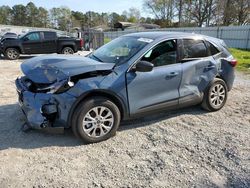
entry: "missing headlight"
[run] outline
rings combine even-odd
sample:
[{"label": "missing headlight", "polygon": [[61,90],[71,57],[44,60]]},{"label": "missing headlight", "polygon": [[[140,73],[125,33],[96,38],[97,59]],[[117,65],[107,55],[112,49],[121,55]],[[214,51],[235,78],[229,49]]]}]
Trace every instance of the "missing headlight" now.
[{"label": "missing headlight", "polygon": [[59,81],[52,84],[41,87],[37,87],[36,92],[47,93],[55,94],[59,94],[64,92],[68,90],[69,89],[74,86],[74,82],[72,82],[68,80],[61,80],[63,81]]}]

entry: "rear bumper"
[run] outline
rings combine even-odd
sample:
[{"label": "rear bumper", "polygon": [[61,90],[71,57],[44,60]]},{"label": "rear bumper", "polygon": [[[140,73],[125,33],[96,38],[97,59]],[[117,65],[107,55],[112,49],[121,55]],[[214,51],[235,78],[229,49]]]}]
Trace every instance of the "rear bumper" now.
[{"label": "rear bumper", "polygon": [[233,87],[233,86],[235,78],[235,68],[230,65],[227,60],[223,59],[221,61],[221,70],[220,75],[225,82],[226,82],[228,90],[229,92]]},{"label": "rear bumper", "polygon": [[26,86],[22,83],[22,79],[16,79],[15,83],[16,85],[16,89],[18,94],[18,98],[19,104],[26,118],[26,122],[28,126],[34,129],[40,129],[48,127],[68,127],[67,122],[69,112],[72,105],[75,100],[75,98],[66,94],[55,95],[51,94],[43,93],[33,93],[27,90]]}]

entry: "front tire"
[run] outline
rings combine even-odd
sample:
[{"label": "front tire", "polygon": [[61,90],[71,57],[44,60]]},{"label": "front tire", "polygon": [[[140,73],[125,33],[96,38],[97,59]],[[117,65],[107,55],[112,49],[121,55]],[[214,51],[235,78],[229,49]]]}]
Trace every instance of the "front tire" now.
[{"label": "front tire", "polygon": [[221,79],[217,78],[215,78],[213,82],[210,84],[205,92],[205,94],[201,105],[203,109],[210,111],[217,111],[221,109],[225,104],[227,100],[228,92],[227,86],[225,82]]},{"label": "front tire", "polygon": [[20,53],[18,49],[14,48],[8,48],[7,50],[6,48],[4,55],[7,59],[11,60],[15,60],[19,58],[20,57]]},{"label": "front tire", "polygon": [[104,97],[94,97],[83,101],[76,109],[73,117],[72,126],[72,130],[76,137],[81,138],[84,142],[89,143],[94,143],[103,141],[108,139],[114,136],[119,126],[121,117],[119,109],[113,102],[108,99]]},{"label": "front tire", "polygon": [[62,50],[62,54],[69,55],[74,54],[74,50],[70,47],[64,47]]}]

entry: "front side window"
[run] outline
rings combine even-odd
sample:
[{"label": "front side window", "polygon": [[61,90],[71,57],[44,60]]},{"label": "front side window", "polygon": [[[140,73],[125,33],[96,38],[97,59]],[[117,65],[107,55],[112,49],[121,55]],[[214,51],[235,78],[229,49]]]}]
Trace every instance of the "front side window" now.
[{"label": "front side window", "polygon": [[167,40],[169,41],[165,41],[159,44],[144,55],[142,59],[140,60],[151,62],[155,67],[160,66],[162,66],[176,63],[177,55],[177,44],[176,40]]},{"label": "front side window", "polygon": [[208,57],[208,53],[205,45],[203,41],[202,40],[188,39],[183,39],[183,59],[196,58]]},{"label": "front side window", "polygon": [[101,47],[91,54],[89,57],[98,61],[108,63],[113,63],[118,64],[126,62],[132,57],[136,54],[149,43],[153,41],[152,39],[141,38],[133,37],[121,37],[116,39]]},{"label": "front side window", "polygon": [[39,41],[40,40],[40,36],[39,33],[32,33],[28,35],[24,38],[26,38],[30,41]]}]

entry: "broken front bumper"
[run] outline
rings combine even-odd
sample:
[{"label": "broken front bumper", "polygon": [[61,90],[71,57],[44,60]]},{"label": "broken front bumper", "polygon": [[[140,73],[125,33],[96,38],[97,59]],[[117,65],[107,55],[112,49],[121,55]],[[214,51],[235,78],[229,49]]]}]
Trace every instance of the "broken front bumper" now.
[{"label": "broken front bumper", "polygon": [[36,93],[30,92],[22,81],[23,80],[18,78],[15,82],[18,95],[19,104],[26,118],[26,123],[30,128],[39,129],[49,127],[70,127],[67,123],[68,115],[71,107],[75,99],[73,96],[66,94],[61,94],[57,95],[44,93]]}]

